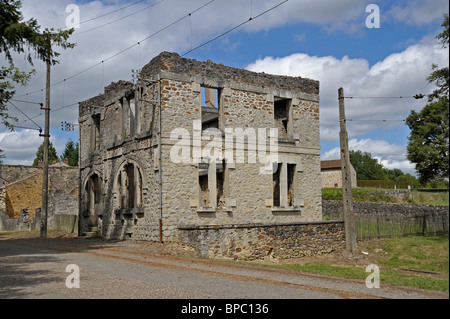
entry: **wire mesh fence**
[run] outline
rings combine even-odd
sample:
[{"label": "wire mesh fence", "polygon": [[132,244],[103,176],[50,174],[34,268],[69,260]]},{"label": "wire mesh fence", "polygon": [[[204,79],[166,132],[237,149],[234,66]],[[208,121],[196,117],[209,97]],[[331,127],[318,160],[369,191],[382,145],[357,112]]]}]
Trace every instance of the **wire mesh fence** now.
[{"label": "wire mesh fence", "polygon": [[418,214],[416,213],[392,214],[379,213],[365,214],[355,214],[355,219],[357,235],[357,239],[367,239],[393,237],[399,237],[413,235],[429,235],[433,236],[440,235],[448,235],[449,231],[449,215],[435,212]]}]

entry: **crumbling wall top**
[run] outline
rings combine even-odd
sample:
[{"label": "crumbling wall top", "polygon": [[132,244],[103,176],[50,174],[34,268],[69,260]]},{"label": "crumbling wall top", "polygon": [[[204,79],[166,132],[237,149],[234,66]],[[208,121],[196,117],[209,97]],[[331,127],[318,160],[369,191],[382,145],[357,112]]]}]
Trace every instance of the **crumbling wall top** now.
[{"label": "crumbling wall top", "polygon": [[83,101],[79,102],[79,115],[80,117],[87,113],[89,113],[91,109],[98,107],[103,107],[104,103],[105,96],[104,94],[100,94],[96,96]]},{"label": "crumbling wall top", "polygon": [[214,78],[220,82],[225,83],[236,82],[261,87],[272,87],[287,90],[297,90],[305,93],[319,95],[319,82],[314,80],[300,77],[282,76],[263,73],[259,73],[227,66],[213,62],[209,60],[205,61],[198,61],[194,59],[181,58],[177,53],[162,52],[142,68],[141,77],[147,78],[154,76],[160,72],[160,70],[199,78],[210,79]]}]

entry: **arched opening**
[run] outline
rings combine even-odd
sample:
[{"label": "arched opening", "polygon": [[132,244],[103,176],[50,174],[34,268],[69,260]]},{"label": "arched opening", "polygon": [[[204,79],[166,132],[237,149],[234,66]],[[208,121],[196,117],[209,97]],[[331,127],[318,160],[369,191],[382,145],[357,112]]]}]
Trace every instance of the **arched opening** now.
[{"label": "arched opening", "polygon": [[129,162],[124,164],[117,175],[116,190],[117,199],[116,204],[118,209],[122,209],[143,208],[143,193],[142,195],[143,187],[142,174],[140,168],[134,163]]},{"label": "arched opening", "polygon": [[102,204],[101,196],[102,198],[101,185],[101,178],[97,173],[93,173],[88,179],[85,185],[84,194],[84,204],[85,216],[88,217],[88,227],[98,227],[98,218],[101,214]]}]

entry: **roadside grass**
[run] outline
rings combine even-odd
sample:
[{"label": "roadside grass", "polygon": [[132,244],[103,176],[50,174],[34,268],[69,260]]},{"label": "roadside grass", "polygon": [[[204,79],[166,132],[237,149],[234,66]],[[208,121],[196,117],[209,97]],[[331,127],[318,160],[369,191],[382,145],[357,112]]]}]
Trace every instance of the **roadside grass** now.
[{"label": "roadside grass", "polygon": [[[380,267],[380,284],[384,283],[394,286],[400,286],[447,292],[449,291],[449,236],[429,237],[414,236],[410,237],[395,238],[384,241],[381,249],[384,253],[374,263]],[[297,271],[332,276],[349,279],[365,280],[370,273],[366,272],[365,267],[354,265],[335,265],[316,262],[308,262],[302,265],[300,264],[286,264],[276,265],[275,267]],[[380,249],[379,247],[372,247],[372,249]]]},{"label": "roadside grass", "polygon": [[392,268],[403,268],[444,273],[449,273],[449,237],[445,236],[427,237],[415,236],[411,237],[394,238],[384,243],[384,248],[387,253],[380,261],[380,264]]}]

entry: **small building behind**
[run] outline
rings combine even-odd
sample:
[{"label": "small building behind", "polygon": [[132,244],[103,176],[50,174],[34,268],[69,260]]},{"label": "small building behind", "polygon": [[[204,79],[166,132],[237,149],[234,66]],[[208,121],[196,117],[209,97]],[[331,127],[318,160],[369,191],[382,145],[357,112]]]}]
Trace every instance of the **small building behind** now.
[{"label": "small building behind", "polygon": [[[341,159],[337,160],[329,160],[321,161],[321,182],[322,188],[342,188],[342,178]],[[351,181],[352,187],[357,187],[357,176],[356,171],[352,164],[350,164],[351,176]]]}]

